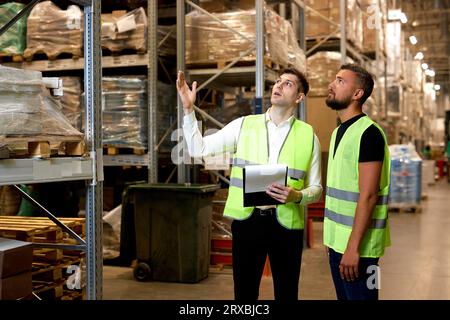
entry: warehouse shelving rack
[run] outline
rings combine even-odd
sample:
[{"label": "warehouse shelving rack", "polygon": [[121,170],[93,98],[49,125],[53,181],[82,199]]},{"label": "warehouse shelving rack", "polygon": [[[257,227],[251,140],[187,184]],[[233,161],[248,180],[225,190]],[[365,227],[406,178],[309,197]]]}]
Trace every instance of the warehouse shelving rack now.
[{"label": "warehouse shelving rack", "polygon": [[[26,184],[80,180],[86,180],[87,185],[86,198],[86,241],[82,239],[23,191],[23,196],[42,208],[50,219],[74,237],[77,241],[78,245],[33,244],[37,246],[54,247],[82,250],[86,251],[86,288],[87,298],[91,300],[102,298],[102,209],[103,175],[101,133],[101,101],[100,97],[101,89],[100,24],[101,0],[70,0],[73,2],[84,7],[84,62],[83,66],[85,85],[86,127],[85,138],[89,152],[89,158],[78,157],[74,158],[24,159],[8,159],[0,160],[0,185]],[[29,10],[40,1],[32,1],[23,10]],[[16,187],[20,192],[20,187]]]},{"label": "warehouse shelving rack", "polygon": [[[326,36],[320,37],[321,39],[315,44],[310,47],[306,52],[307,57],[318,51],[339,51],[341,54],[341,63],[345,64],[348,56],[356,60],[374,74],[376,78],[384,78],[384,93],[387,97],[387,67],[386,44],[386,35],[383,42],[380,41],[380,29],[379,27],[382,23],[381,19],[376,22],[375,47],[375,51],[370,53],[362,52],[349,42],[346,36],[346,16],[347,0],[340,0],[339,5],[340,21],[337,23],[331,20],[310,6],[305,6],[306,11],[310,11],[311,13],[320,17],[324,23],[328,23],[335,28],[333,32]],[[381,120],[385,120],[387,116],[386,104],[382,106],[381,90],[378,91],[377,101],[380,105]],[[386,8],[381,7],[381,1],[377,1],[378,6],[373,14],[377,15],[382,12],[385,17],[387,15]],[[339,34],[338,41],[334,40],[330,41],[331,38],[335,37]],[[363,12],[364,16],[369,13]],[[375,68],[373,66],[374,62]]]},{"label": "warehouse shelving rack", "polygon": [[[255,41],[251,41],[234,29],[221,22],[217,17],[193,2],[189,0],[177,0],[177,70],[181,70],[185,71],[187,78],[190,82],[197,81],[200,83],[196,91],[210,87],[216,80],[220,80],[220,84],[215,84],[215,88],[222,86],[234,87],[243,86],[248,86],[254,83],[255,87],[254,109],[256,114],[262,113],[265,88],[265,83],[275,83],[278,74],[273,70],[264,66],[264,12],[263,8],[264,4],[264,0],[255,0],[255,16],[256,28]],[[184,56],[185,50],[185,21],[186,5],[187,5],[199,11],[220,23],[230,31],[237,34],[247,41],[253,42],[252,46],[222,68],[190,69],[186,69]],[[300,37],[300,47],[305,51],[305,45],[303,27],[299,27],[304,23],[304,10],[305,4],[300,0],[293,0],[288,3],[291,5],[291,12],[298,13],[298,17],[293,17],[293,22],[297,24],[296,35]],[[192,180],[187,165],[180,163],[177,167],[177,179],[178,183],[188,183]],[[255,50],[256,54],[255,66],[235,66],[240,60]],[[194,105],[195,111],[205,118],[221,128],[225,125],[214,118],[206,112]],[[177,119],[178,127],[181,133],[183,118],[183,110],[181,102],[178,96],[177,115]],[[280,4],[280,13],[284,15],[285,9],[286,1],[265,1],[271,4]],[[303,101],[299,106],[298,115],[301,119],[305,119],[305,104]],[[219,177],[224,182],[229,183],[229,180],[216,171],[209,171],[213,174]]]},{"label": "warehouse shelving rack", "polygon": [[[148,36],[147,53],[143,54],[129,54],[113,56],[100,56],[102,68],[109,69],[122,69],[140,67],[147,67],[147,73],[149,122],[148,141],[148,153],[141,155],[103,155],[103,166],[148,166],[148,178],[149,182],[156,182],[157,178],[157,167],[158,147],[160,142],[156,141],[156,136],[157,121],[156,123],[157,101],[156,87],[157,81],[157,49],[162,43],[157,44],[157,4],[156,0],[147,0],[147,6],[148,28]],[[3,63],[8,66],[44,72],[61,72],[79,71],[85,69],[86,62],[84,57],[76,59],[68,58],[66,59],[26,61],[18,63],[17,62]],[[73,1],[79,4],[79,1]]]}]

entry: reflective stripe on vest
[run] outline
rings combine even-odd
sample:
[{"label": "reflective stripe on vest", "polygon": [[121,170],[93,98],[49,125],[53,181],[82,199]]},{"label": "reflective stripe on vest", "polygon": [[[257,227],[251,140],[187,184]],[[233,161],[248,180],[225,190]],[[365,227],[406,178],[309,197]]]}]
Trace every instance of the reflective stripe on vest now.
[{"label": "reflective stripe on vest", "polygon": [[[342,200],[353,202],[357,202],[359,198],[359,193],[355,192],[341,190],[334,188],[330,187],[326,187],[326,195],[337,199]],[[379,199],[378,200],[377,205],[386,205],[388,202],[388,195],[379,195]]]},{"label": "reflective stripe on vest", "polygon": [[242,189],[244,186],[243,181],[244,180],[239,178],[233,177],[230,180],[230,186],[232,186],[237,187]]},{"label": "reflective stripe on vest", "polygon": [[[254,207],[243,207],[243,196],[244,180],[243,173],[245,166],[252,165],[261,165],[268,164],[269,155],[268,132],[265,114],[261,115],[256,115],[246,116],[243,121],[233,157],[230,179],[230,185],[229,192],[224,211],[224,215],[233,219],[241,220],[246,219],[251,216]],[[311,162],[314,143],[314,134],[311,126],[301,121],[293,119],[291,123],[290,129],[280,149],[277,161],[277,163],[288,165],[288,174],[287,185],[295,189],[300,190],[304,188],[307,167],[308,169]],[[277,212],[276,216],[280,225],[288,229],[304,229],[304,211],[303,206],[293,202],[290,203],[277,205]]]},{"label": "reflective stripe on vest", "polygon": [[[354,222],[354,218],[350,216],[343,215],[332,211],[326,208],[325,207],[324,216],[327,218],[337,223],[351,227],[352,227]],[[386,228],[387,224],[387,219],[372,219],[372,221],[371,228],[378,229],[382,229]]]},{"label": "reflective stripe on vest", "polygon": [[330,151],[328,161],[326,197],[325,202],[323,244],[339,253],[345,253],[351,234],[360,195],[359,184],[359,156],[361,145],[361,138],[366,130],[373,125],[379,130],[384,140],[384,157],[381,170],[377,203],[370,214],[370,225],[362,237],[359,249],[360,257],[381,257],[384,253],[384,248],[390,245],[390,234],[387,204],[388,199],[390,176],[390,162],[389,151],[383,129],[365,115],[348,127],[339,144],[334,155],[336,139],[338,127],[333,132],[329,147]]}]

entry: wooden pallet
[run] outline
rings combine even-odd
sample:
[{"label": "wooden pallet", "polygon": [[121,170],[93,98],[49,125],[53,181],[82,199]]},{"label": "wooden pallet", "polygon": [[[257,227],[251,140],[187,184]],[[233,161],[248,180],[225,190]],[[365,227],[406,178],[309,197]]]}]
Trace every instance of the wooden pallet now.
[{"label": "wooden pallet", "polygon": [[53,61],[59,59],[65,59],[70,58],[74,60],[76,60],[82,57],[83,53],[80,49],[76,49],[70,50],[70,48],[66,48],[65,51],[59,52],[55,54],[51,54],[41,49],[36,50],[32,49],[26,49],[23,55],[23,59],[27,62],[30,62],[34,60],[48,60]]},{"label": "wooden pallet", "polygon": [[126,48],[119,50],[109,48],[105,47],[102,47],[102,56],[112,56],[131,55],[143,55],[147,53],[147,52],[146,48],[135,48],[137,49],[130,48]]},{"label": "wooden pallet", "polygon": [[[69,235],[62,231],[62,229],[46,217],[32,217],[10,216],[0,216],[0,236],[13,239],[31,242],[65,243],[69,241]],[[60,221],[70,228],[76,233],[82,237],[85,235],[85,222],[84,218],[59,218]]]},{"label": "wooden pallet", "polygon": [[0,63],[5,63],[9,62],[20,63],[24,61],[23,55],[19,54],[10,54],[0,53]]},{"label": "wooden pallet", "polygon": [[49,262],[55,264],[63,260],[63,250],[61,249],[39,248],[34,248],[33,251],[33,261],[36,262]]},{"label": "wooden pallet", "polygon": [[38,227],[36,226],[16,225],[0,221],[0,237],[12,239],[29,242],[56,242],[62,239],[62,233],[57,227],[43,226]]},{"label": "wooden pallet", "polygon": [[65,289],[63,290],[63,294],[60,299],[61,300],[85,300],[86,298],[86,294],[85,290],[73,290]]},{"label": "wooden pallet", "polygon": [[48,158],[54,156],[83,156],[86,152],[86,146],[83,137],[79,136],[49,136],[41,135],[37,136],[22,137],[6,136],[0,136],[0,142],[9,148],[9,153],[3,157],[14,158],[31,158],[35,157],[42,158]]},{"label": "wooden pallet", "polygon": [[[199,61],[191,62],[186,64],[187,69],[210,69],[208,68],[217,69],[223,69],[233,60],[207,60],[203,61]],[[269,68],[275,70],[281,70],[284,66],[274,62],[269,57],[265,56],[264,59],[264,65]],[[238,62],[234,64],[235,67],[250,66],[255,66],[256,60],[252,58],[252,59],[238,61]]]},{"label": "wooden pallet", "polygon": [[32,277],[33,281],[38,282],[38,281],[43,282],[41,281],[48,282],[57,282],[63,279],[62,265],[60,264],[52,265],[51,263],[39,262],[33,262],[32,267]]},{"label": "wooden pallet", "polygon": [[33,291],[37,296],[43,300],[55,300],[61,298],[63,295],[64,288],[64,284],[65,280],[61,278],[61,280],[56,282],[34,281],[33,284]]},{"label": "wooden pallet", "polygon": [[104,146],[104,154],[109,155],[129,154],[139,155],[143,155],[147,152],[145,148],[131,147],[122,147],[108,146]]},{"label": "wooden pallet", "polygon": [[388,205],[388,209],[390,212],[409,213],[418,213],[422,211],[422,208],[420,204],[390,204]]}]

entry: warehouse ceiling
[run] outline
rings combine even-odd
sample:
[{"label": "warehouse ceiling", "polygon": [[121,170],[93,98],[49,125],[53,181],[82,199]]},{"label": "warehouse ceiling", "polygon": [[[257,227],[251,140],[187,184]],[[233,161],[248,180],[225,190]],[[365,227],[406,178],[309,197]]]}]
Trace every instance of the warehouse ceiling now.
[{"label": "warehouse ceiling", "polygon": [[[422,52],[424,56],[423,61],[429,65],[429,67],[435,71],[435,81],[448,90],[450,83],[450,29],[449,19],[450,11],[450,0],[400,0],[400,6],[402,10],[406,15],[408,20],[403,26],[406,36],[405,42],[408,46],[413,57],[418,52]],[[413,35],[416,37],[418,41],[416,45],[412,45],[408,39]]]}]

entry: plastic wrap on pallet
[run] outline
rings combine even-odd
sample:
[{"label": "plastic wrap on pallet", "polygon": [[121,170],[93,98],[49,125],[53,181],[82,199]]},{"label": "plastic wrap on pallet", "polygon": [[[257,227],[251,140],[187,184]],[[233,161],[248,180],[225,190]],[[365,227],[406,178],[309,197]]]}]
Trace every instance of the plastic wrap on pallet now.
[{"label": "plastic wrap on pallet", "polygon": [[5,135],[38,134],[42,132],[42,125],[40,116],[40,107],[42,104],[42,90],[44,89],[42,79],[42,74],[37,71],[22,70],[0,66],[0,134]]},{"label": "plastic wrap on pallet", "polygon": [[[305,26],[306,30],[306,37],[309,38],[325,37],[333,33],[333,37],[340,37],[340,32],[333,32],[340,27],[337,27],[340,23],[340,0],[308,0],[304,3],[315,11],[307,10],[305,16],[307,22]],[[360,7],[358,1],[354,0],[347,0],[346,5],[346,24],[345,28],[346,32],[346,38],[358,48],[362,48],[363,34],[363,15]],[[332,24],[323,18],[327,18],[336,24]]]},{"label": "plastic wrap on pallet", "polygon": [[51,97],[48,92],[43,83],[41,72],[4,67],[0,66],[0,134],[5,135],[39,135],[43,134],[50,135],[82,135],[79,131],[72,127],[67,119],[61,112],[62,108],[58,101]]},{"label": "plastic wrap on pallet", "polygon": [[[6,55],[23,54],[26,46],[26,37],[27,15],[26,15],[19,20],[4,34],[0,38],[0,55]],[[8,22],[18,13],[24,8],[24,4],[12,2],[0,5],[0,25],[3,26]]]},{"label": "plastic wrap on pallet", "polygon": [[[310,85],[310,91],[309,96],[328,96],[328,85],[334,80],[337,73],[341,65],[341,55],[339,52],[329,51],[322,51],[314,54],[307,59],[308,74],[308,78]],[[346,59],[347,63],[351,63],[354,61],[348,57]]]},{"label": "plastic wrap on pallet", "polygon": [[[186,63],[208,63],[222,61],[232,61],[252,46],[255,39],[255,10],[242,10],[215,14],[216,17],[222,21],[228,26],[249,38],[251,42],[234,33],[215,20],[204,14],[197,11],[194,11],[186,15]],[[305,56],[303,50],[299,47],[292,28],[287,21],[270,9],[264,9],[266,34],[265,41],[266,55],[274,62],[284,67],[291,66],[296,68],[300,71],[305,72]],[[254,51],[241,60],[256,60]]]},{"label": "plastic wrap on pallet", "polygon": [[40,110],[42,125],[42,133],[40,133],[44,135],[61,136],[83,136],[83,134],[71,125],[71,123],[67,117],[63,113],[63,108],[59,100],[58,100],[53,97],[47,92],[43,97],[43,103]]},{"label": "plastic wrap on pallet", "polygon": [[[148,124],[147,81],[144,77],[131,76],[127,77],[104,77],[102,82],[103,136],[103,144],[108,146],[146,148],[147,146]],[[172,86],[159,82],[157,83],[158,101],[157,123],[158,125],[158,138],[161,138],[172,122],[175,121],[176,91]],[[171,145],[166,140],[164,146]]]},{"label": "plastic wrap on pallet", "polygon": [[104,77],[102,83],[103,137],[103,143],[107,145],[119,147],[136,147],[145,148],[147,145],[147,112],[146,81],[144,77]]},{"label": "plastic wrap on pallet", "polygon": [[61,98],[62,111],[69,121],[71,125],[79,130],[81,129],[81,93],[82,95],[81,81],[79,77],[61,77],[63,84],[63,95]]},{"label": "plastic wrap on pallet", "polygon": [[388,22],[386,25],[386,44],[387,66],[387,74],[397,79],[402,75],[402,60],[404,44],[403,42],[402,25],[400,21],[395,21],[393,22]]},{"label": "plastic wrap on pallet", "polygon": [[144,8],[137,8],[127,13],[126,11],[118,11],[108,14],[102,14],[102,48],[105,48],[113,52],[119,52],[129,48],[141,52],[147,52],[147,17]]},{"label": "plastic wrap on pallet", "polygon": [[413,145],[409,144],[410,145],[391,145],[389,146],[391,157],[391,177],[390,186],[389,203],[394,204],[411,205],[420,204],[422,187],[422,160],[416,151]]},{"label": "plastic wrap on pallet", "polygon": [[82,56],[83,28],[83,15],[81,9],[75,5],[70,5],[66,10],[62,10],[50,1],[45,1],[36,5],[32,10],[28,18],[27,27],[27,48],[23,54],[26,59],[30,58],[37,53],[45,53],[49,59],[53,59],[62,53],[68,53],[78,57]]},{"label": "plastic wrap on pallet", "polygon": [[265,27],[267,55],[272,61],[283,66],[292,66],[301,72],[306,73],[306,58],[304,52],[299,46],[291,24],[280,16],[275,12],[271,10],[265,10]]},{"label": "plastic wrap on pallet", "polygon": [[402,102],[403,93],[403,89],[402,87],[398,82],[394,81],[392,77],[388,77],[387,98],[386,100],[387,104],[387,109],[391,114],[398,115],[400,114]]}]

